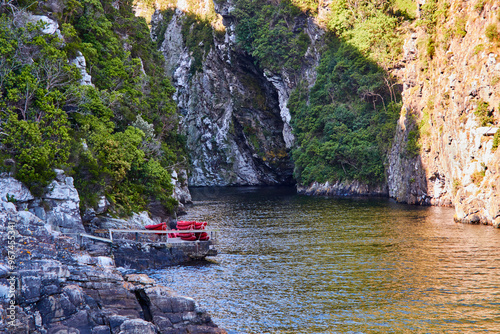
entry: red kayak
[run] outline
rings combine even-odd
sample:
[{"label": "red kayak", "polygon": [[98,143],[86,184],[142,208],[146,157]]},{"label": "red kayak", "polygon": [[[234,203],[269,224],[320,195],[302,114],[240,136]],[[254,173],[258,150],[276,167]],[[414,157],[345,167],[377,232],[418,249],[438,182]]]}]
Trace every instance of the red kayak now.
[{"label": "red kayak", "polygon": [[[207,225],[207,222],[185,221],[177,221],[177,228],[179,231],[196,230],[204,230]],[[191,241],[199,240],[206,241],[210,239],[207,233],[203,232],[204,233],[179,233],[177,234],[182,240]]]},{"label": "red kayak", "polygon": [[146,225],[145,228],[149,230],[167,230],[167,224],[164,222],[161,223],[153,225]]}]

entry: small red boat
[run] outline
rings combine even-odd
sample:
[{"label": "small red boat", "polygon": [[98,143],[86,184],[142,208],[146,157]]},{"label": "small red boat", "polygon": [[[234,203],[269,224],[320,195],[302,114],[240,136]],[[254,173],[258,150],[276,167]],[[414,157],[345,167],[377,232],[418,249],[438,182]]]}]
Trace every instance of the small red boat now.
[{"label": "small red boat", "polygon": [[153,225],[146,225],[145,228],[149,230],[167,230],[167,224],[164,222],[161,223]]},{"label": "small red boat", "polygon": [[[194,241],[198,240],[205,241],[210,240],[210,236],[205,232],[201,233],[168,233],[168,238],[175,238],[179,237],[181,240],[190,241]],[[204,230],[207,225],[207,222],[185,221],[178,221],[176,225],[178,231],[195,231]],[[152,225],[146,225],[145,228],[149,230],[168,230],[167,223],[163,222],[158,224]]]},{"label": "small red boat", "polygon": [[[177,229],[185,231],[188,230],[204,230],[207,225],[207,222],[185,221],[177,221]],[[182,239],[180,240],[193,241],[197,240],[206,241],[210,239],[210,238],[206,232],[201,233],[178,233],[178,236]]]}]

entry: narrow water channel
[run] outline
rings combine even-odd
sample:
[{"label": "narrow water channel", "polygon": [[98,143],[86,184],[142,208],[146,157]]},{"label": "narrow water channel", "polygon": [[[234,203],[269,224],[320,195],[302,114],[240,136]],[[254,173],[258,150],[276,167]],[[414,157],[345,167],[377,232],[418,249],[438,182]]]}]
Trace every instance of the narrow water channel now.
[{"label": "narrow water channel", "polygon": [[204,263],[148,272],[152,277],[184,295],[192,297],[211,314],[214,322],[231,333],[477,333],[481,332],[500,333],[500,230],[491,227],[456,224],[453,220],[454,209],[401,205],[387,199],[340,199],[309,197],[296,194],[293,187],[249,187],[243,188],[191,188],[194,204],[181,219],[207,221],[210,227],[218,229],[218,256]]}]

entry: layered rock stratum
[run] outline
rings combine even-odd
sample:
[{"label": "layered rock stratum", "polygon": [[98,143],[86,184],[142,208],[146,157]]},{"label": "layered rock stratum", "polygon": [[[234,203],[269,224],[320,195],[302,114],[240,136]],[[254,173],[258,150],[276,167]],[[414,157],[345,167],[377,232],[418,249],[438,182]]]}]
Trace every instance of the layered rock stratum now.
[{"label": "layered rock stratum", "polygon": [[[500,66],[496,42],[489,40],[486,33],[487,26],[497,24],[498,4],[486,2],[482,8],[473,3],[454,1],[449,9],[449,13],[456,13],[439,26],[438,38],[442,44],[436,48],[432,59],[426,54],[425,41],[430,37],[421,26],[410,31],[405,42],[403,62],[393,71],[403,82],[403,107],[389,160],[388,180],[390,196],[402,202],[413,204],[454,206],[456,210],[456,221],[500,225],[500,151],[492,148],[494,135],[498,130],[500,96],[499,91]],[[408,156],[407,146],[412,132],[418,136],[419,151],[416,156]],[[484,125],[477,112],[479,108],[486,108],[493,122]],[[464,32],[445,41],[445,32],[455,31],[464,18]]]},{"label": "layered rock stratum", "polygon": [[[0,179],[3,193],[0,197],[0,240],[2,256],[0,263],[0,333],[77,333],[84,334],[145,333],[226,333],[213,323],[206,311],[202,310],[193,299],[179,295],[145,275],[131,273],[115,266],[113,258],[103,255],[94,255],[83,249],[71,232],[62,233],[71,221],[73,229],[83,229],[81,218],[71,220],[62,209],[70,206],[64,200],[78,195],[71,182],[60,173],[58,183],[45,198],[62,202],[50,204],[52,209],[47,215],[49,219],[41,219],[34,214],[42,215],[34,209],[36,201],[22,184],[8,177]],[[50,219],[53,211],[55,217],[66,217],[59,220]],[[67,222],[60,226],[61,221]]]}]

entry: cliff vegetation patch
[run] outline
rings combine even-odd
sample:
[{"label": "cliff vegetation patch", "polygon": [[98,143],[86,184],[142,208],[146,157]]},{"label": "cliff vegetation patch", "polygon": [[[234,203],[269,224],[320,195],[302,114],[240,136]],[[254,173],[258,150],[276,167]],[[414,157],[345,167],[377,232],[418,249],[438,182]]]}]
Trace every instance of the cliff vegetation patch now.
[{"label": "cliff vegetation patch", "polygon": [[314,181],[322,182],[344,180],[358,180],[368,184],[381,184],[385,182],[385,157],[394,135],[394,131],[401,105],[399,91],[394,81],[386,72],[401,56],[404,29],[401,25],[415,19],[416,5],[413,1],[364,1],[352,2],[340,0],[330,2],[326,15],[324,11],[325,5],[317,1],[302,1],[296,0],[272,2],[245,0],[237,0],[235,4],[236,31],[238,45],[249,53],[262,68],[275,72],[285,71],[290,74],[300,70],[307,50],[312,45],[306,26],[311,16],[329,32],[324,37],[320,66],[316,69],[317,79],[314,87],[307,87],[305,82],[300,83],[290,97],[289,106],[297,145],[291,150],[295,166],[295,177],[299,183],[308,184]]},{"label": "cliff vegetation patch", "polygon": [[295,164],[295,176],[299,183],[308,184],[314,181],[321,182],[343,180],[358,180],[368,184],[382,184],[385,179],[385,156],[392,140],[401,105],[395,100],[391,100],[391,95],[384,79],[384,71],[375,63],[368,60],[354,47],[337,40],[329,44],[329,49],[323,56],[317,71],[318,76],[316,83],[309,91],[303,86],[298,87],[291,96],[289,103],[297,144],[292,153]]},{"label": "cliff vegetation patch", "polygon": [[[24,4],[12,2],[0,6],[0,90],[1,170],[10,172],[29,187],[34,194],[39,195],[54,177],[53,168],[62,168],[73,177],[81,198],[82,209],[96,204],[100,196],[105,195],[113,205],[115,215],[127,215],[134,211],[147,210],[152,203],[158,203],[166,210],[171,210],[176,202],[171,198],[172,188],[169,169],[184,156],[183,139],[177,133],[176,107],[171,97],[175,91],[163,74],[163,60],[151,41],[145,20],[134,16],[131,1],[126,0],[116,4],[109,0],[76,0],[51,10],[42,3],[32,3],[27,10],[20,7]],[[60,32],[46,33],[47,25],[32,14],[44,15],[49,13]],[[81,84],[83,72],[90,74],[93,83]],[[86,67],[77,68],[75,64],[85,56]],[[150,131],[140,125],[149,124]],[[143,123],[137,122],[139,114]]]}]

